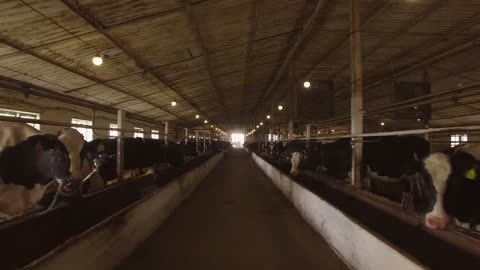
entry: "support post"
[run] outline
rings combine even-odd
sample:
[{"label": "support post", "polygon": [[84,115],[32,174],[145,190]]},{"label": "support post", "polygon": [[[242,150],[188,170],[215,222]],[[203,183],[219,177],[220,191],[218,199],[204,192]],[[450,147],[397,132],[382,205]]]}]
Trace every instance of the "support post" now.
[{"label": "support post", "polygon": [[164,134],[165,132],[164,139],[165,145],[168,145],[169,137],[168,139],[169,129],[169,122],[165,122],[164,125],[165,123],[165,129]]},{"label": "support post", "polygon": [[125,111],[121,110],[118,110],[117,115],[117,125],[118,129],[120,129],[118,132],[117,142],[116,165],[117,181],[119,181],[123,180],[124,172],[124,141],[125,133],[121,130],[125,129],[125,121],[126,116]]},{"label": "support post", "polygon": [[312,124],[307,124],[306,127],[306,137],[307,141],[309,141],[311,137],[311,128]]},{"label": "support post", "polygon": [[[351,31],[352,33],[350,37],[351,49],[351,134],[354,135],[363,133],[363,89],[362,66],[361,38],[360,27],[360,0],[350,0],[351,8]],[[363,153],[363,144],[358,140],[352,139],[352,163],[351,170],[352,184],[358,187],[361,187],[361,168]]]},{"label": "support post", "polygon": [[292,140],[294,139],[293,132],[294,123],[293,120],[290,120],[288,123],[288,140]]},{"label": "support post", "polygon": [[199,133],[197,130],[195,133],[196,150],[197,153],[199,153],[199,139],[198,135],[199,137]]},{"label": "support post", "polygon": [[206,136],[205,132],[202,132],[203,134],[202,138],[203,136],[203,153],[207,152],[206,151],[206,139],[205,141]]},{"label": "support post", "polygon": [[188,139],[189,129],[187,128],[185,128],[185,144],[189,143],[188,142]]}]

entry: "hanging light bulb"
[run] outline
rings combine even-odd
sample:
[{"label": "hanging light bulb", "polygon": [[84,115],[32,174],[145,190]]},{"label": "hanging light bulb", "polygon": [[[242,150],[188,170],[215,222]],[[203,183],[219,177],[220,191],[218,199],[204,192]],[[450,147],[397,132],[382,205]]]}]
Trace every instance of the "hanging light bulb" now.
[{"label": "hanging light bulb", "polygon": [[263,122],[260,122],[260,125],[263,125]]},{"label": "hanging light bulb", "polygon": [[209,127],[213,128],[215,126],[212,125]]},{"label": "hanging light bulb", "polygon": [[99,66],[103,64],[103,58],[99,55],[95,55],[92,59],[92,63],[97,66]]},{"label": "hanging light bulb", "polygon": [[176,106],[177,105],[176,101],[172,101],[171,104],[172,106]]},{"label": "hanging light bulb", "polygon": [[204,120],[204,123],[207,124],[208,122],[208,120]]},{"label": "hanging light bulb", "polygon": [[283,110],[283,106],[281,105],[279,105],[278,107],[278,111],[279,109],[280,111]]},{"label": "hanging light bulb", "polygon": [[267,119],[270,119],[272,117],[269,115],[267,115]]},{"label": "hanging light bulb", "polygon": [[309,81],[305,81],[303,85],[305,89],[306,88],[310,88],[311,84]]},{"label": "hanging light bulb", "polygon": [[385,126],[385,123],[383,122],[381,122],[381,126]]},{"label": "hanging light bulb", "polygon": [[198,114],[194,117],[197,119],[201,118],[200,117]]},{"label": "hanging light bulb", "polygon": [[257,125],[256,128],[259,128],[259,125]]}]

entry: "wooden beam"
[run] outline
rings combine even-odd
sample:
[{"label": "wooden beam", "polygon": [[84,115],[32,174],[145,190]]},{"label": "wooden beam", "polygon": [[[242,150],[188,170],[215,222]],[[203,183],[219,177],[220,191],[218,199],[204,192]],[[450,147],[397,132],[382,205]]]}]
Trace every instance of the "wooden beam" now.
[{"label": "wooden beam", "polygon": [[[422,12],[412,20],[408,21],[408,23],[400,26],[394,31],[392,33],[383,35],[383,38],[378,42],[363,55],[363,60],[371,56],[379,50],[382,49],[389,44],[399,37],[401,37],[403,33],[407,33],[415,26],[436,11],[441,8],[445,6],[448,2],[447,0],[438,0],[431,5]],[[328,78],[329,79],[334,79],[349,67],[349,64],[346,64]],[[384,6],[388,8],[388,5]]]},{"label": "wooden beam", "polygon": [[255,40],[259,18],[260,10],[260,0],[255,0],[252,6],[252,11],[250,13],[254,15],[250,17],[250,27],[248,43],[247,50],[247,54],[245,66],[244,77],[244,88],[242,94],[242,115],[247,118],[247,100],[249,84],[250,74],[251,65],[253,61],[253,55]]},{"label": "wooden beam", "polygon": [[0,43],[2,43],[17,50],[42,60],[48,63],[68,71],[72,73],[90,80],[94,82],[99,85],[103,85],[104,86],[131,97],[135,98],[153,106],[165,112],[174,116],[179,119],[190,121],[183,118],[165,108],[131,92],[123,89],[103,80],[96,77],[84,71],[79,70],[47,57],[24,45],[16,41],[11,40],[4,36],[0,36]]},{"label": "wooden beam", "polygon": [[201,53],[204,56],[205,62],[210,79],[210,80],[214,87],[219,104],[224,113],[229,114],[225,106],[225,103],[223,91],[219,86],[215,78],[213,70],[212,64],[208,57],[208,50],[206,46],[206,43],[201,33],[199,25],[199,21],[196,17],[192,8],[190,1],[184,0],[183,2],[185,5],[185,12],[190,25],[194,33],[196,41],[200,45]]},{"label": "wooden beam", "polygon": [[296,55],[297,52],[303,43],[305,39],[309,36],[312,30],[317,23],[317,21],[321,14],[321,12],[329,1],[323,0],[319,0],[316,5],[314,10],[309,18],[305,24],[302,31],[298,35],[296,39],[293,43],[288,52],[278,71],[273,78],[271,82],[263,91],[261,95],[255,108],[254,116],[253,114],[252,118],[256,116],[259,110],[260,105],[264,100],[268,98],[272,91],[276,86],[285,73],[287,69]]},{"label": "wooden beam", "polygon": [[201,114],[207,116],[207,114],[200,109],[200,108],[184,95],[177,90],[172,87],[171,84],[166,82],[156,74],[138,57],[135,54],[124,42],[118,39],[108,32],[101,22],[94,15],[89,12],[84,8],[75,0],[61,0],[64,4],[89,24],[102,34],[114,44],[136,63],[138,67],[146,72],[151,74],[171,91],[175,93],[189,105]]},{"label": "wooden beam", "polygon": [[[26,82],[21,81],[3,76],[0,75],[0,87],[8,90],[18,92],[23,94],[27,97],[30,95],[53,100],[86,108],[105,112],[107,113],[116,114],[117,109],[106,105],[90,101],[84,100],[39,86]],[[153,123],[161,125],[161,123],[154,119],[131,113],[126,114],[129,118],[148,123]]]}]

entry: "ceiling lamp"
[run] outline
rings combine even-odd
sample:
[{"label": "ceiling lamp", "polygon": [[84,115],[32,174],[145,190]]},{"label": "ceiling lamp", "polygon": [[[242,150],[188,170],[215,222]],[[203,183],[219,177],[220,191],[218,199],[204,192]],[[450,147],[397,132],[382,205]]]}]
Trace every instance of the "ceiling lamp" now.
[{"label": "ceiling lamp", "polygon": [[381,126],[385,126],[385,123],[383,122],[380,123]]},{"label": "ceiling lamp", "polygon": [[92,63],[97,66],[99,66],[103,64],[103,58],[99,55],[98,54],[96,55],[92,58]]},{"label": "ceiling lamp", "polygon": [[204,123],[207,124],[208,122],[208,120],[204,120]]},{"label": "ceiling lamp", "polygon": [[309,81],[305,81],[303,85],[305,89],[306,88],[310,88],[311,84]]},{"label": "ceiling lamp", "polygon": [[332,133],[336,131],[334,130],[333,128],[331,131]]},{"label": "ceiling lamp", "polygon": [[201,118],[200,117],[198,114],[194,117],[197,119]]},{"label": "ceiling lamp", "polygon": [[263,122],[260,122],[260,125],[263,125]]},{"label": "ceiling lamp", "polygon": [[269,115],[267,115],[267,119],[270,119],[272,117]]},{"label": "ceiling lamp", "polygon": [[280,111],[283,110],[283,106],[281,105],[279,105],[278,107],[278,111],[279,109]]},{"label": "ceiling lamp", "polygon": [[215,126],[212,125],[209,127],[213,128]]},{"label": "ceiling lamp", "polygon": [[176,101],[172,101],[171,104],[172,106],[176,106],[177,105]]}]

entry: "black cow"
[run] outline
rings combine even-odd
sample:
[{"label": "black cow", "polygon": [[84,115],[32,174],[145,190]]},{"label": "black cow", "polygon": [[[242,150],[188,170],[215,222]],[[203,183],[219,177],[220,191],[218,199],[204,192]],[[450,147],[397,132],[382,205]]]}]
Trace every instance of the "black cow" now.
[{"label": "black cow", "polygon": [[[373,192],[386,197],[394,201],[401,202],[405,200],[408,193],[413,192],[414,187],[417,187],[417,193],[421,194],[420,181],[421,166],[419,166],[419,160],[425,157],[429,152],[429,142],[423,139],[415,136],[390,136],[392,137],[370,138],[363,143],[364,152],[362,164],[362,174],[365,175],[366,182],[364,186]],[[338,179],[348,180],[351,168],[351,160],[352,148],[350,139],[340,139],[330,143],[314,144],[302,152],[292,153],[292,174],[297,174],[300,169],[322,168],[326,174]],[[410,194],[409,201],[413,201],[413,194]]]},{"label": "black cow", "polygon": [[426,224],[429,228],[438,229],[443,229],[453,220],[463,223],[468,223],[471,228],[480,223],[480,182],[480,164],[479,160],[480,154],[480,144],[468,144],[452,150],[448,150],[443,153],[436,153],[432,154],[424,160],[425,170],[425,180],[429,188],[426,193],[433,208],[426,216]]},{"label": "black cow", "polygon": [[[124,138],[124,169],[129,170],[142,169],[155,166],[161,163],[168,163],[174,166],[178,166],[182,164],[184,160],[182,150],[180,145],[170,141],[167,147],[162,140],[137,138]],[[109,181],[117,178],[116,169],[116,163],[117,139],[97,139],[85,144],[84,151],[89,160],[93,161],[103,156],[103,162],[99,172],[104,180]]]},{"label": "black cow", "polygon": [[185,158],[191,159],[196,157],[200,154],[197,151],[196,141],[192,141],[190,140],[186,142],[184,141],[183,140],[181,144],[183,148],[183,151]]}]

